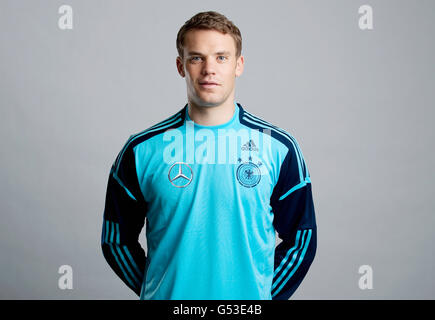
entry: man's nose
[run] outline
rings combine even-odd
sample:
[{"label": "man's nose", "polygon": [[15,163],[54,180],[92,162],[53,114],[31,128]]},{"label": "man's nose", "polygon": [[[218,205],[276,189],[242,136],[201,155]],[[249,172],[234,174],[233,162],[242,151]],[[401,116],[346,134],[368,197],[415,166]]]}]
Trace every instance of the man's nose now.
[{"label": "man's nose", "polygon": [[215,62],[212,57],[206,57],[203,64],[202,72],[206,74],[213,73],[215,73],[216,64],[216,60]]}]

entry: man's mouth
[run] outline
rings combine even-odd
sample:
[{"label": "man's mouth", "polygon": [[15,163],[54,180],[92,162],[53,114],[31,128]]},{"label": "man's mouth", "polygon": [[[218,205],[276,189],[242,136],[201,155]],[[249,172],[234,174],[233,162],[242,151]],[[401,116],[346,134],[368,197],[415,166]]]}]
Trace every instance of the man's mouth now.
[{"label": "man's mouth", "polygon": [[203,82],[199,82],[200,86],[204,88],[213,88],[219,86],[219,84],[215,82],[211,82],[205,81]]}]

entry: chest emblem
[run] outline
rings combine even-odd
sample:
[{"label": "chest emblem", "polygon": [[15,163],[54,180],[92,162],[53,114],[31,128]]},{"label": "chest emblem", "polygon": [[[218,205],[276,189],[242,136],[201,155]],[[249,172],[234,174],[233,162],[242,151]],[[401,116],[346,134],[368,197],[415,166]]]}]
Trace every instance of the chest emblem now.
[{"label": "chest emblem", "polygon": [[[249,161],[240,163],[237,169],[236,175],[239,182],[242,186],[249,188],[254,187],[260,182],[261,176],[261,172],[259,166],[261,166],[261,162],[260,161],[257,165],[253,162],[251,157],[249,157]],[[239,162],[243,161],[239,157]]]},{"label": "chest emblem", "polygon": [[168,172],[168,178],[172,185],[178,188],[183,188],[189,185],[193,178],[193,173],[192,169],[187,163],[181,162],[175,162],[170,168]]}]

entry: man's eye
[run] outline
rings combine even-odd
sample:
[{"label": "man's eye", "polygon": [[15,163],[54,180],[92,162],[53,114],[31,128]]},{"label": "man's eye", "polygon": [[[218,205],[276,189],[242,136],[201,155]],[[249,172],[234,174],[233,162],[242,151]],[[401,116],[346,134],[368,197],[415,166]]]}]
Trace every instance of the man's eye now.
[{"label": "man's eye", "polygon": [[222,61],[226,60],[226,57],[224,56],[218,56],[218,58]]},{"label": "man's eye", "polygon": [[194,61],[198,61],[200,60],[197,60],[201,58],[197,56],[198,57],[191,57],[191,59],[189,60]]}]

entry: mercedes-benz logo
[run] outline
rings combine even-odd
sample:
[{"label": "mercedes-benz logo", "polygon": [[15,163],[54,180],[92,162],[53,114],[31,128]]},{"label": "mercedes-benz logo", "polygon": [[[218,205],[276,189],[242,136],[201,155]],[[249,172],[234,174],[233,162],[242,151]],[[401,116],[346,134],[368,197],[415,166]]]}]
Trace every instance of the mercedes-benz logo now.
[{"label": "mercedes-benz logo", "polygon": [[[189,185],[193,178],[193,173],[192,169],[187,163],[181,162],[175,162],[170,168],[168,174],[168,178],[172,185],[173,185],[178,188],[187,187],[185,186]],[[173,173],[173,174],[171,178],[171,172]],[[189,170],[185,169],[188,168]],[[185,174],[182,173],[184,172]]]}]

